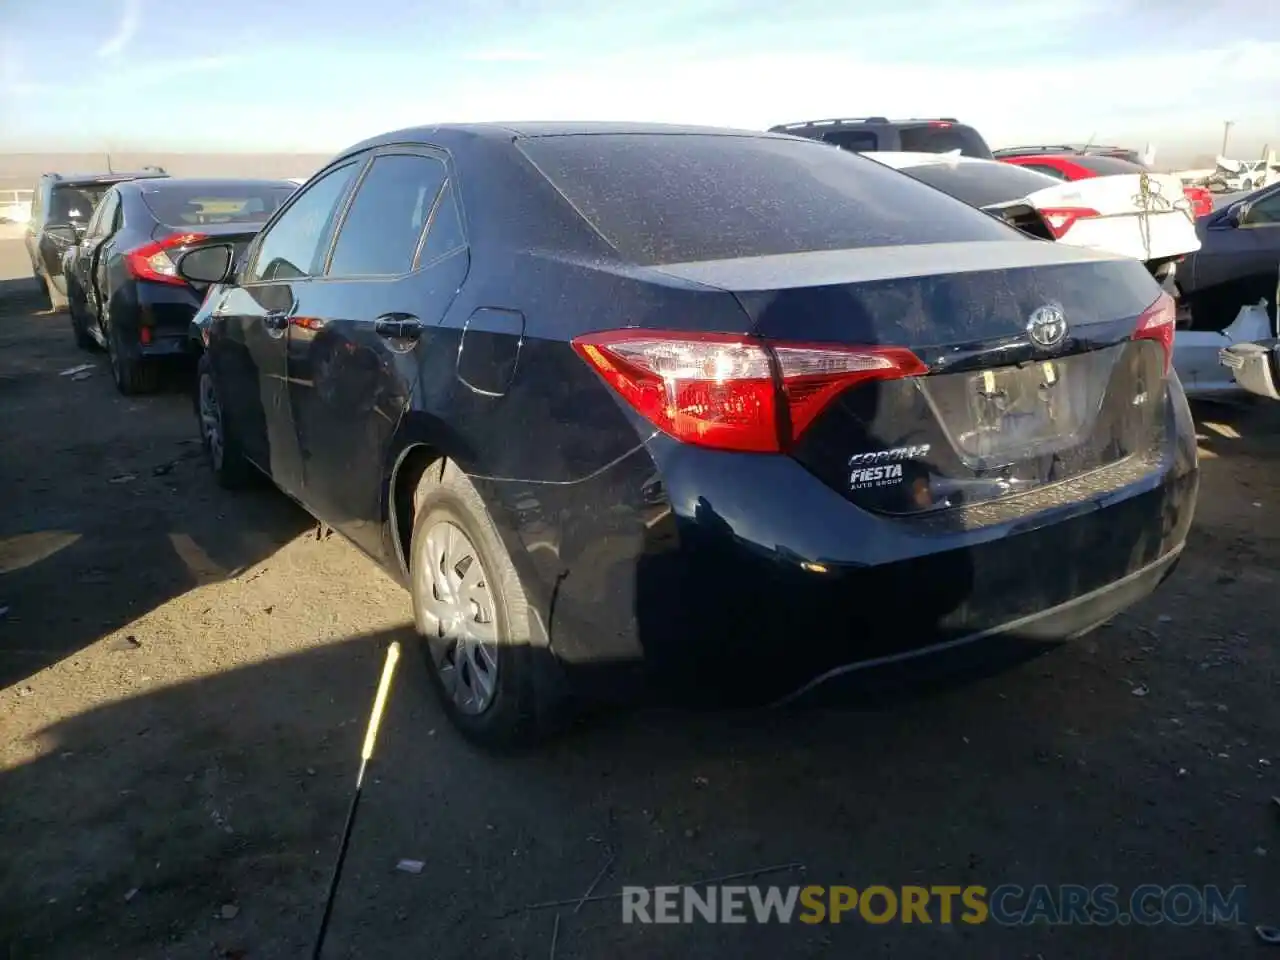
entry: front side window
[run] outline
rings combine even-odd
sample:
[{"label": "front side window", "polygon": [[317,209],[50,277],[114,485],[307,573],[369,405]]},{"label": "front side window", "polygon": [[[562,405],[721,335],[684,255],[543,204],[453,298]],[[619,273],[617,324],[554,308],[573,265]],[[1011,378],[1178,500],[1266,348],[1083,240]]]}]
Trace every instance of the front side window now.
[{"label": "front side window", "polygon": [[1250,226],[1272,225],[1280,223],[1280,190],[1277,190],[1251,204],[1243,223]]},{"label": "front side window", "polygon": [[245,274],[244,283],[295,279],[316,274],[321,269],[329,235],[343,200],[360,164],[352,161],[331,171],[309,185],[277,220],[262,235],[255,255]]},{"label": "front side window", "polygon": [[411,271],[423,233],[445,180],[447,171],[443,163],[436,159],[414,154],[390,154],[376,157],[360,185],[338,234],[327,275],[338,277],[365,276],[398,276]]}]

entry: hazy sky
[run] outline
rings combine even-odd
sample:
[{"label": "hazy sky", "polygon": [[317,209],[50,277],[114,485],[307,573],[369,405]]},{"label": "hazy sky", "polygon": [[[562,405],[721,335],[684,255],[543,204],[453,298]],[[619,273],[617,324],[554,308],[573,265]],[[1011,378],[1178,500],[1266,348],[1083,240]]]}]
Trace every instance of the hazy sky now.
[{"label": "hazy sky", "polygon": [[840,115],[954,116],[978,126],[993,145],[1048,140],[1154,141],[1163,153],[1217,152],[1224,120],[1234,120],[1231,155],[1254,154],[1266,141],[1280,148],[1280,11],[1275,0],[825,0],[337,0],[58,0],[52,19],[43,4],[0,0],[0,150],[202,149],[331,151],[385,129],[420,123],[504,119],[641,119],[760,128],[791,120]]}]

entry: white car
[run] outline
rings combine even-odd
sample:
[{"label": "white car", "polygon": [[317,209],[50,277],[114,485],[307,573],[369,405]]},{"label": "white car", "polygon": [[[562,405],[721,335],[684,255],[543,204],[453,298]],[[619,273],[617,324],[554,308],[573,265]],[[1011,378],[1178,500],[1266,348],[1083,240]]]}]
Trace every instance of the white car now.
[{"label": "white car", "polygon": [[1142,259],[1158,279],[1171,281],[1177,259],[1200,249],[1192,208],[1177,177],[1160,173],[1107,175],[1067,182],[1014,165],[958,155],[880,152],[863,154],[867,158],[883,163],[1009,222],[1040,238]]},{"label": "white car", "polygon": [[[1178,261],[1201,248],[1193,211],[1179,177],[1157,173],[1108,175],[1067,182],[1015,165],[957,155],[877,152],[863,154],[996,216],[1041,239],[1139,258],[1170,294],[1177,297],[1175,278]],[[1188,395],[1207,395],[1240,389],[1218,357],[1221,348],[1260,337],[1256,323],[1244,320],[1221,334],[1180,331],[1175,338],[1173,363]]]}]

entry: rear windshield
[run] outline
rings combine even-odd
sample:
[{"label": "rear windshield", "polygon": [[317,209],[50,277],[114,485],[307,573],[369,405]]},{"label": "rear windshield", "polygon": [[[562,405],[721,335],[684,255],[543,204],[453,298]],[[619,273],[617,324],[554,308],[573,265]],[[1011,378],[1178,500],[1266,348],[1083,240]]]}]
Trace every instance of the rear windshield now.
[{"label": "rear windshield", "polygon": [[994,161],[987,163],[934,163],[901,169],[903,173],[976,207],[981,207],[1021,199],[1034,192],[1061,183],[1053,177],[1014,165]]},{"label": "rear windshield", "polygon": [[1071,158],[1072,162],[1099,175],[1141,174],[1146,168],[1139,164],[1116,157],[1107,156],[1085,155]]},{"label": "rear windshield", "polygon": [[878,139],[875,133],[861,130],[834,130],[823,134],[822,139],[844,149],[855,152],[874,151],[878,150]]},{"label": "rear windshield", "polygon": [[48,222],[52,224],[64,224],[69,222],[86,223],[90,218],[97,204],[113,185],[112,183],[55,186],[51,194]]},{"label": "rear windshield", "polygon": [[941,122],[899,128],[900,151],[907,152],[944,153],[959,150],[962,155],[990,160],[992,153],[986,142],[971,126]]},{"label": "rear windshield", "polygon": [[1012,239],[1022,235],[988,217],[938,195],[885,166],[838,148],[809,140],[701,134],[596,134],[532,138],[519,141],[522,150],[588,221],[625,259],[643,265],[774,255],[889,245]]},{"label": "rear windshield", "polygon": [[159,222],[172,227],[229,223],[264,223],[295,190],[291,185],[259,184],[194,185],[171,182],[141,190],[143,200]]}]

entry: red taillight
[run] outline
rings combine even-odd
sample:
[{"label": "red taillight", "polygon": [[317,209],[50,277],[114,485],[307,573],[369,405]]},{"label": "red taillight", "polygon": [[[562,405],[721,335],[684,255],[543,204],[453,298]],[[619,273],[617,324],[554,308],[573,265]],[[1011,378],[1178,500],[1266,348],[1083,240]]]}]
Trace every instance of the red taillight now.
[{"label": "red taillight", "polygon": [[1055,239],[1060,239],[1078,220],[1094,218],[1101,216],[1099,212],[1090,208],[1073,207],[1065,208],[1042,208],[1039,212]]},{"label": "red taillight", "polygon": [[1146,309],[1140,316],[1133,336],[1135,340],[1147,339],[1159,342],[1164,352],[1164,371],[1166,375],[1171,367],[1177,315],[1176,300],[1166,292],[1162,292],[1159,298]]},{"label": "red taillight", "polygon": [[1194,215],[1199,218],[1213,211],[1213,197],[1211,192],[1204,188],[1192,186],[1184,186],[1184,195],[1191,202]]},{"label": "red taillight", "polygon": [[859,382],[899,378],[926,373],[925,365],[908,349],[889,347],[860,347],[791,343],[770,343],[738,335],[626,330],[587,335],[573,340],[573,348],[639,413],[664,432],[685,443],[724,450],[774,453],[786,449],[836,395]]},{"label": "red taillight", "polygon": [[169,251],[207,239],[206,235],[190,233],[173,235],[124,253],[125,270],[136,279],[179,285],[186,285],[186,281],[179,276],[175,266],[169,255]]}]

